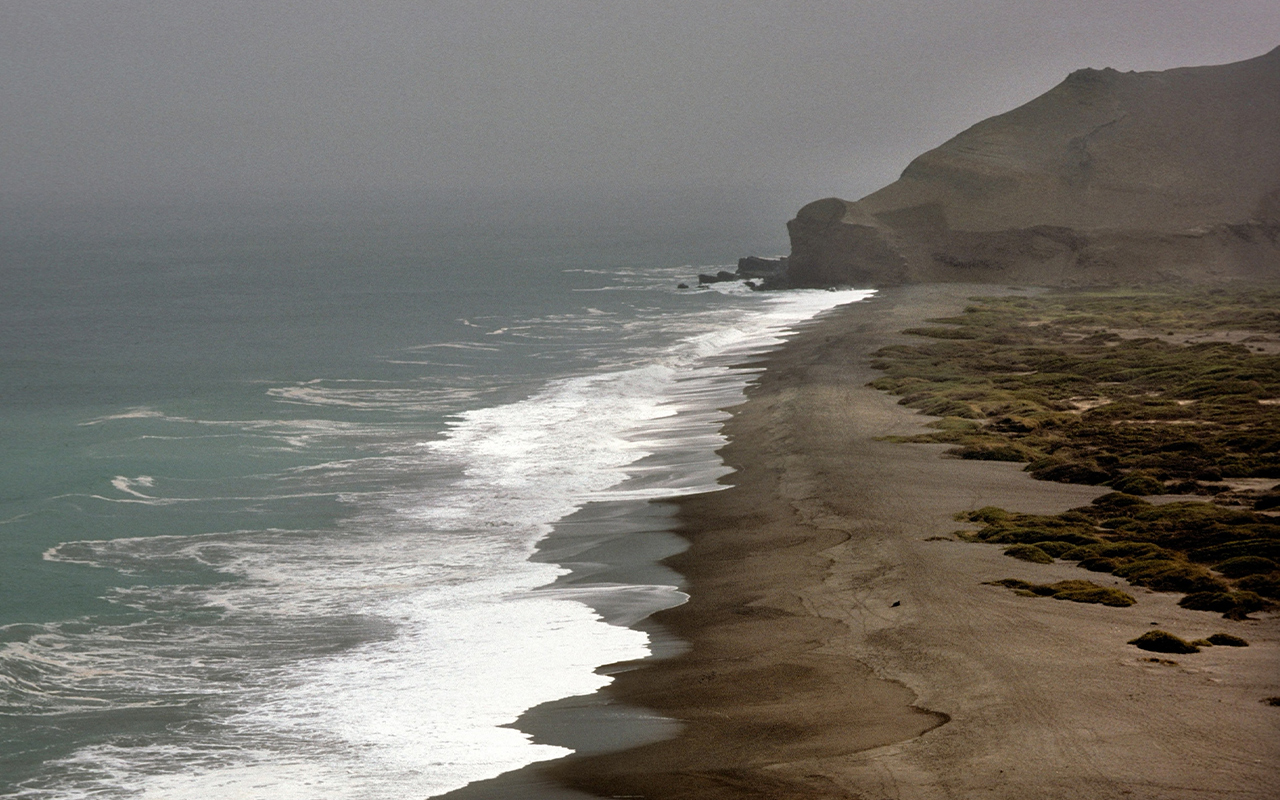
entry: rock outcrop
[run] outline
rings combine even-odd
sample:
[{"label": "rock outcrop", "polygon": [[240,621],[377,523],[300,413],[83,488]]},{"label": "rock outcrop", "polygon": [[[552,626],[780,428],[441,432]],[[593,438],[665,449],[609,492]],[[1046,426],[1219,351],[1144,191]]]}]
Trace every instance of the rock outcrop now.
[{"label": "rock outcrop", "polygon": [[830,198],[807,204],[788,225],[792,246],[785,282],[792,286],[875,285],[941,281],[1034,283],[1041,285],[1089,285],[1165,281],[1280,280],[1280,50],[1234,64],[1138,73],[1085,69],[1073,73],[1057,87],[1017,109],[984,121],[912,161],[897,181],[855,202]]},{"label": "rock outcrop", "polygon": [[739,259],[737,270],[737,276],[744,278],[758,278],[773,279],[783,274],[787,266],[787,258],[764,258],[752,256]]}]

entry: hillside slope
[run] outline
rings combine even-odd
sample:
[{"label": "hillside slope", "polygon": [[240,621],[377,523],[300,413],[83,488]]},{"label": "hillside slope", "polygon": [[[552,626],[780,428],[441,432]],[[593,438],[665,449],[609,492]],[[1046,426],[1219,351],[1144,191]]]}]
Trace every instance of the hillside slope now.
[{"label": "hillside slope", "polygon": [[1055,88],[1019,108],[983,121],[914,160],[894,183],[855,202],[830,197],[805,206],[788,225],[793,247],[787,278],[792,285],[884,285],[927,281],[1028,282],[1049,285],[1079,285],[1179,280],[1201,282],[1280,279],[1280,47],[1262,56],[1233,64],[1140,73],[1085,69],[1073,73]]}]

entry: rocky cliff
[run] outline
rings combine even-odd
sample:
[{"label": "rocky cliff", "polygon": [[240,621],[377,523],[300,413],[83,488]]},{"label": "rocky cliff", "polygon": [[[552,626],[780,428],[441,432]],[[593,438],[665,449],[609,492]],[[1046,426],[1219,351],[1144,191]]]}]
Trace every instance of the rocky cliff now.
[{"label": "rocky cliff", "polygon": [[1280,280],[1280,50],[1235,64],[1139,73],[1085,69],[1073,73],[1051,91],[1012,111],[984,121],[912,161],[897,181],[855,202],[831,197],[806,205],[788,225],[792,246],[786,279],[793,286],[821,286],[843,283],[865,286],[940,281],[1036,283],[1042,285],[1084,285],[1162,281]]}]

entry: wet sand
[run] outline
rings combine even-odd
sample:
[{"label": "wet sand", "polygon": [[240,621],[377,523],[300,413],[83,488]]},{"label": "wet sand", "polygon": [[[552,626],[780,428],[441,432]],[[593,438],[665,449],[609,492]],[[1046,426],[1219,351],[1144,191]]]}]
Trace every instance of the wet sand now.
[{"label": "wet sand", "polygon": [[[983,582],[1012,576],[1037,582],[1083,577],[1112,586],[1123,582],[1066,564],[1036,565],[1004,557],[998,547],[949,540],[956,512],[988,505],[1048,514],[1089,502],[1101,489],[1033,481],[1016,464],[963,461],[942,456],[943,446],[890,444],[879,437],[918,432],[928,420],[871,388],[870,354],[888,343],[912,341],[896,331],[960,310],[967,295],[994,293],[991,286],[933,285],[890,289],[812,324],[769,358],[767,370],[726,426],[730,489],[679,501],[679,530],[691,547],[665,562],[685,576],[690,602],[655,615],[655,621],[688,643],[688,651],[668,659],[614,667],[616,681],[604,691],[616,702],[655,710],[684,724],[679,736],[619,752],[577,756],[539,768],[569,789],[603,797],[687,798],[1142,798],[1273,797],[1280,778],[1280,709],[1259,702],[1280,692],[1280,623],[1274,618],[1237,622],[1176,607],[1177,597],[1132,589],[1140,603],[1123,609],[1020,596]],[[1253,645],[1161,659],[1124,643],[1155,625],[1190,639],[1222,631],[1245,637]]]}]

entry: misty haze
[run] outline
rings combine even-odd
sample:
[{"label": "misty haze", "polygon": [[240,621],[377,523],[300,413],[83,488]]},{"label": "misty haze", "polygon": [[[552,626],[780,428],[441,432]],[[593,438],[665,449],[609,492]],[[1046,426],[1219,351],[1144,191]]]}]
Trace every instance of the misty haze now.
[{"label": "misty haze", "polygon": [[1280,654],[1280,292],[1280,10],[1272,0],[1212,4],[1168,1],[607,2],[7,0],[0,14],[0,796],[13,798],[582,800],[587,797],[710,798],[1270,798],[1276,784]]}]

